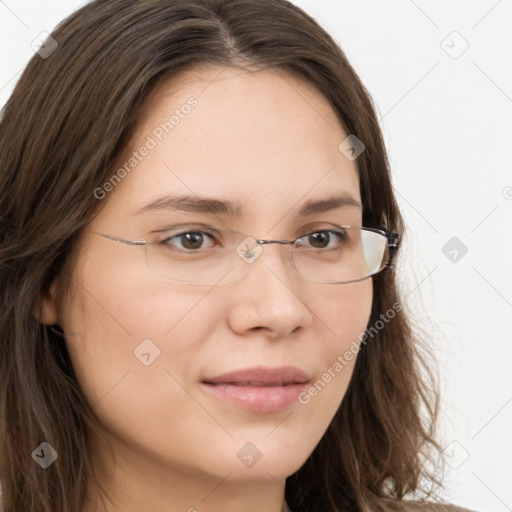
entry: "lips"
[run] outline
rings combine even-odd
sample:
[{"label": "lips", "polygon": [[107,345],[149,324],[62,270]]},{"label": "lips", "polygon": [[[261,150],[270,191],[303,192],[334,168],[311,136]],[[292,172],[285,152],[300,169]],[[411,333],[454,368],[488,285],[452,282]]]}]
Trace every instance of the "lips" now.
[{"label": "lips", "polygon": [[258,367],[235,371],[218,376],[206,378],[201,381],[201,386],[204,391],[220,400],[252,411],[266,413],[277,412],[286,408],[297,402],[298,395],[303,391],[310,379],[306,373],[295,367],[287,366],[275,368]]},{"label": "lips", "polygon": [[260,386],[280,386],[294,384],[302,384],[308,382],[309,378],[307,374],[298,368],[291,366],[274,368],[257,367],[234,371],[215,377],[203,379],[202,382],[210,384],[227,384],[245,386],[249,385]]}]

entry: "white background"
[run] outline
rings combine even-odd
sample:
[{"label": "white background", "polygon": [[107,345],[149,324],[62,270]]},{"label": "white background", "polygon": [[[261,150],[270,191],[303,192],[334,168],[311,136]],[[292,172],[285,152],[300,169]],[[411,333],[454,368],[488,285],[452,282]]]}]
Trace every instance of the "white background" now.
[{"label": "white background", "polygon": [[[296,4],[317,19],[340,44],[374,99],[390,156],[394,187],[409,229],[403,256],[398,265],[407,306],[414,314],[438,357],[443,397],[443,443],[448,464],[446,500],[483,512],[512,511],[512,371],[512,338],[509,325],[512,314],[512,84],[512,0],[459,1],[367,0],[295,0]],[[0,0],[0,106],[5,103],[23,68],[33,54],[31,43],[42,31],[51,31],[59,21],[84,3],[73,0],[55,0],[51,2]],[[465,255],[456,246],[441,250],[454,236],[469,249]]]}]

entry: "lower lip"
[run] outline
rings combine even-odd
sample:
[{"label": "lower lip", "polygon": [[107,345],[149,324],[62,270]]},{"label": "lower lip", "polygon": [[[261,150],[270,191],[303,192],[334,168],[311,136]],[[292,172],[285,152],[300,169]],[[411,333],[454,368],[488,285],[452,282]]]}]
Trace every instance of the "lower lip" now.
[{"label": "lower lip", "polygon": [[227,401],[246,409],[258,412],[268,413],[281,411],[296,402],[298,396],[306,387],[307,383],[285,385],[281,386],[265,386],[201,383],[201,386],[208,392],[213,394],[222,400]]}]

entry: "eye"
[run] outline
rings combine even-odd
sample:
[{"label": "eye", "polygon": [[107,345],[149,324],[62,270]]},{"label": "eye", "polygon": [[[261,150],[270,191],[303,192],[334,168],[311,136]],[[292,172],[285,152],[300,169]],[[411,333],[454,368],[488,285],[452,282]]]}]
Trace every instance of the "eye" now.
[{"label": "eye", "polygon": [[346,234],[344,232],[335,230],[322,230],[310,233],[301,237],[296,241],[297,245],[310,247],[316,249],[331,249],[338,248],[346,238]]},{"label": "eye", "polygon": [[173,246],[179,250],[188,251],[195,251],[215,246],[214,245],[215,239],[211,234],[204,231],[199,231],[187,231],[175,234],[164,239],[160,243],[167,246]]}]

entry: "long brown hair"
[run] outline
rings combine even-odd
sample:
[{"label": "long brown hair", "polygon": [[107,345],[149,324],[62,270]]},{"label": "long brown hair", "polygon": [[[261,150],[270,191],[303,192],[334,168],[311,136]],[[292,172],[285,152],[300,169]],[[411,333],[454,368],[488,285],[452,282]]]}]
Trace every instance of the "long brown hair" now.
[{"label": "long brown hair", "polygon": [[[145,100],[156,84],[180,71],[205,64],[243,68],[272,68],[299,76],[313,84],[329,102],[347,134],[354,134],[367,147],[357,160],[365,226],[381,227],[404,234],[404,225],[392,189],[386,150],[370,96],[338,45],[310,16],[286,0],[97,0],[87,4],[57,27],[52,36],[58,46],[49,56],[34,55],[3,110],[0,127],[0,458],[3,511],[64,512],[83,510],[93,469],[87,445],[98,421],[78,386],[65,343],[33,315],[54,279],[61,275],[80,233],[104,204],[92,193],[111,177],[116,159],[133,130]],[[395,304],[402,304],[392,268],[373,277],[374,298],[369,326],[374,326],[384,312],[396,311],[384,328],[365,336],[348,390],[329,428],[305,464],[286,480],[286,500],[295,512],[405,509],[402,499],[430,489],[437,480],[427,464],[438,449],[433,431],[438,403],[436,390],[405,309]],[[45,472],[32,459],[31,452],[45,440],[61,455]]]}]

